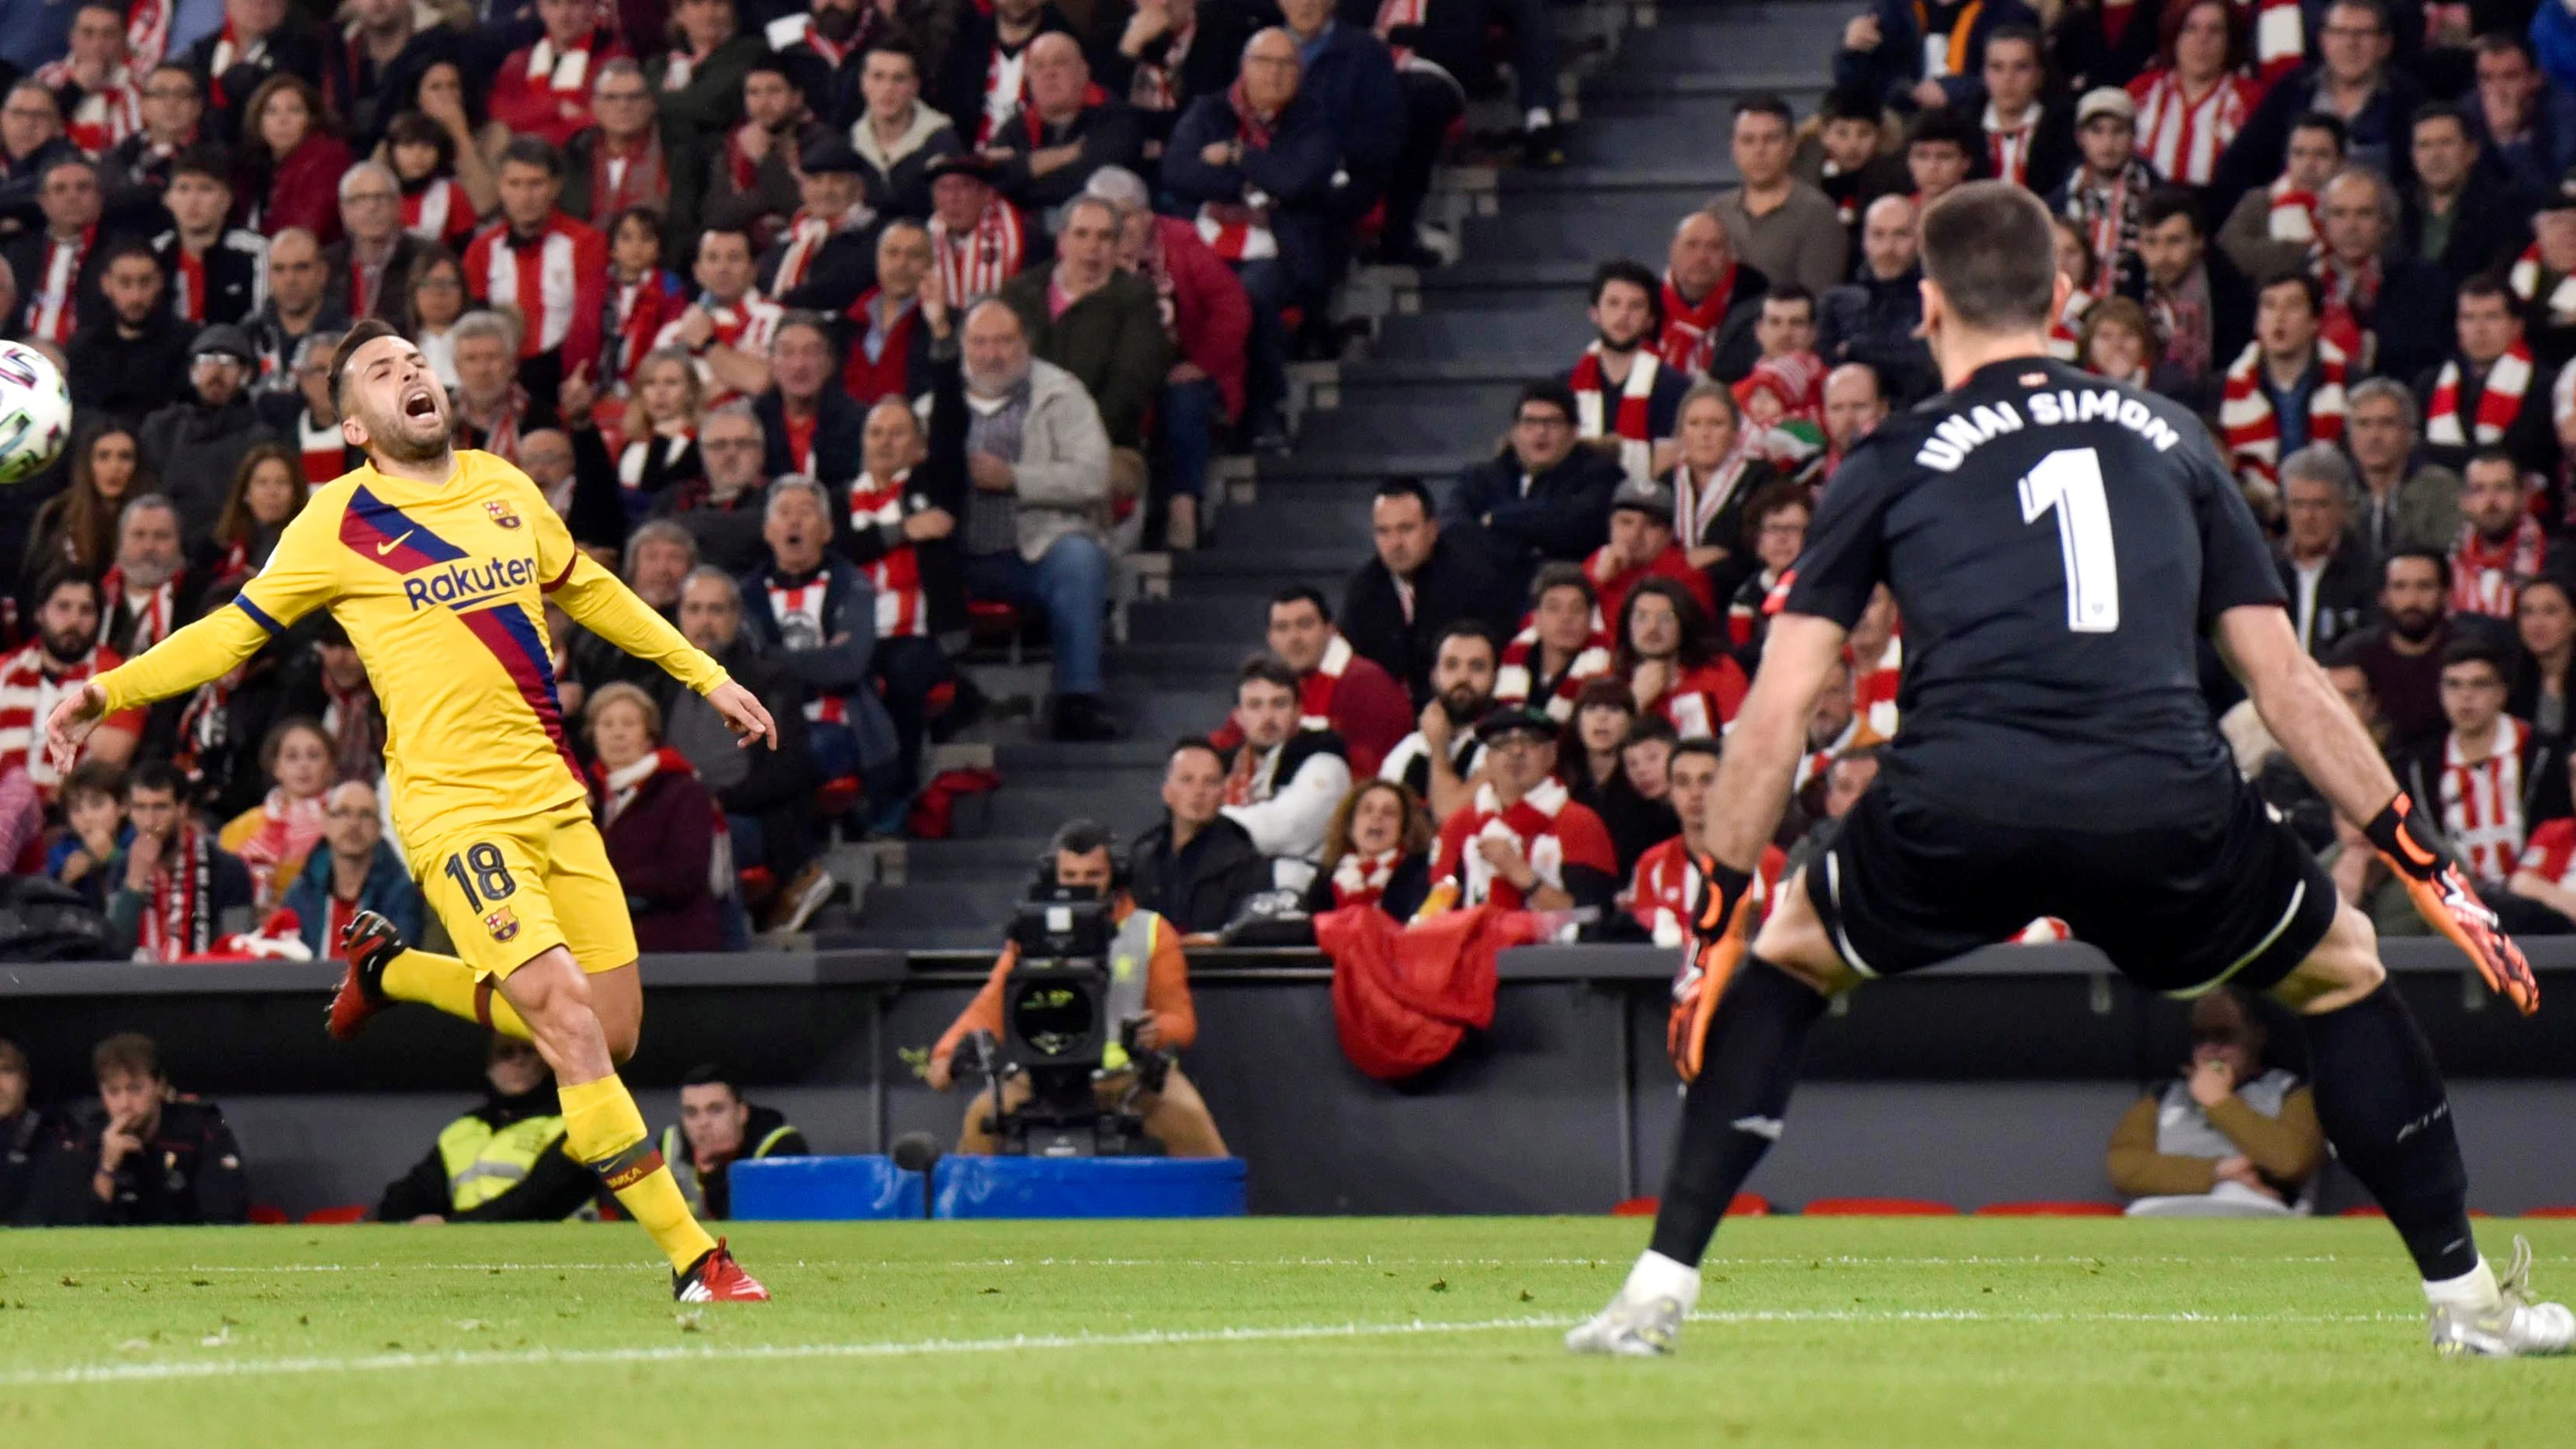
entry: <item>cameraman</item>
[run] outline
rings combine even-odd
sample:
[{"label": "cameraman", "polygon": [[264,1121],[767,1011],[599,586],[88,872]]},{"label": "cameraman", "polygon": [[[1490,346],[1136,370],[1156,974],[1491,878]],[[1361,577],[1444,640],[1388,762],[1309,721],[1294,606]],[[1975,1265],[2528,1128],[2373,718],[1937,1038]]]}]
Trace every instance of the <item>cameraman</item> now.
[{"label": "cameraman", "polygon": [[[1093,822],[1076,820],[1061,828],[1052,842],[1052,885],[1096,891],[1109,902],[1114,934],[1109,954],[1121,985],[1140,958],[1148,963],[1135,1046],[1140,1051],[1178,1051],[1192,1044],[1197,1026],[1179,932],[1160,915],[1138,906],[1123,888],[1115,888],[1111,833]],[[1145,1130],[1172,1157],[1224,1157],[1228,1152],[1198,1091],[1174,1064],[1159,1091],[1139,1091],[1130,1104]],[[946,1091],[953,1085],[952,1058],[960,1043],[972,1032],[1002,1033],[1004,984],[1018,958],[1017,944],[1005,944],[983,988],[933,1048],[924,1078],[934,1090]],[[990,1098],[980,1095],[967,1112],[957,1152],[976,1156],[993,1152],[994,1139],[984,1126],[986,1116],[999,1114]],[[1104,1110],[1116,1108],[1134,1085],[1132,1069],[1097,1079],[1095,1096]],[[1014,1110],[1029,1098],[1026,1077],[1013,1077],[1002,1091],[999,1112]]]}]

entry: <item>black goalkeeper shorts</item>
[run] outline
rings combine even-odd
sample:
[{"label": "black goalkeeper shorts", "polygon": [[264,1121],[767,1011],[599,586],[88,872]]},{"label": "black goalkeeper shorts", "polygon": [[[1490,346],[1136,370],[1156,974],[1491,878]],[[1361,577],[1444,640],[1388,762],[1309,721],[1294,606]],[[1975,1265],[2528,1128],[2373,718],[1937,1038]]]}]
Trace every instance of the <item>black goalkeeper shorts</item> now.
[{"label": "black goalkeeper shorts", "polygon": [[2252,788],[2239,784],[2230,807],[2205,823],[2110,831],[2045,828],[1984,822],[1874,788],[1864,794],[1804,877],[1809,897],[1844,961],[1871,977],[1919,971],[2015,935],[2035,919],[2053,916],[2106,955],[2123,974],[2149,990],[2189,996],[2225,981],[2258,993],[2280,982],[2315,948],[2333,922],[2339,898],[2327,873],[2287,825],[2275,820]]}]

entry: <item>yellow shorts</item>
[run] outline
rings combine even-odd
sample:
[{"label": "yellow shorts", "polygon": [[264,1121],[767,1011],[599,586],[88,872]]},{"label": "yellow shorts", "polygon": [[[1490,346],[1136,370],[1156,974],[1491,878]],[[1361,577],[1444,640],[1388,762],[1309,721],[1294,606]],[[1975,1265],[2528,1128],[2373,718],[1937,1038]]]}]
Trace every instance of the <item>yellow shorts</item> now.
[{"label": "yellow shorts", "polygon": [[458,956],[478,975],[497,981],[557,944],[568,947],[583,972],[600,973],[635,963],[639,952],[623,892],[587,805],[576,801],[537,815],[442,830],[436,838],[406,844],[410,864],[428,904],[447,928]]}]

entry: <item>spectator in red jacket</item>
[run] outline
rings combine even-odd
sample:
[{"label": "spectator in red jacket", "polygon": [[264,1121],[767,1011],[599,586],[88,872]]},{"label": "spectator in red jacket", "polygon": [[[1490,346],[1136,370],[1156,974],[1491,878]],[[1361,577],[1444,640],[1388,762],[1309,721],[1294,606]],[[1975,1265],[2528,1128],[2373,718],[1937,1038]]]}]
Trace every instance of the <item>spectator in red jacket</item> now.
[{"label": "spectator in red jacket", "polygon": [[499,168],[502,220],[481,232],[465,253],[464,270],[469,293],[479,304],[514,307],[523,320],[518,351],[520,383],[533,398],[553,399],[565,377],[584,367],[596,378],[609,283],[609,246],[603,233],[563,213],[558,206],[564,182],[564,163],[559,149],[532,136],[518,136],[502,152]]},{"label": "spectator in red jacket", "polygon": [[[1280,590],[1270,601],[1266,646],[1298,674],[1300,729],[1331,730],[1344,741],[1352,775],[1362,778],[1376,774],[1386,754],[1414,729],[1415,715],[1407,690],[1375,662],[1359,655],[1333,626],[1331,609],[1319,591],[1300,584]],[[1213,738],[1220,750],[1231,751],[1244,740],[1238,724],[1231,718]]]},{"label": "spectator in red jacket", "polygon": [[1171,549],[1194,549],[1215,435],[1241,418],[1251,310],[1241,282],[1187,221],[1155,214],[1147,187],[1136,174],[1121,167],[1103,167],[1086,185],[1086,193],[1109,201],[1119,213],[1118,263],[1151,282],[1175,357],[1157,397],[1155,455],[1162,476],[1155,480],[1167,500],[1166,541]]},{"label": "spectator in red jacket", "polygon": [[685,758],[662,745],[662,715],[647,693],[628,683],[611,683],[592,696],[585,711],[585,730],[597,754],[592,767],[594,804],[609,859],[626,894],[640,937],[664,951],[722,950],[717,901],[711,883],[718,852],[716,805]]},{"label": "spectator in red jacket", "polygon": [[1629,479],[1614,493],[1611,504],[1609,541],[1582,566],[1593,584],[1603,617],[1616,619],[1623,611],[1629,590],[1649,577],[1669,578],[1682,584],[1709,618],[1715,615],[1713,590],[1706,571],[1692,567],[1688,554],[1674,539],[1674,493],[1664,483],[1649,479]]},{"label": "spectator in red jacket", "polygon": [[628,53],[608,27],[596,25],[598,10],[592,0],[536,0],[535,10],[545,30],[534,44],[510,53],[490,82],[484,103],[491,118],[519,137],[540,137],[560,149],[575,135],[592,125],[591,84],[598,66]]},{"label": "spectator in red jacket", "polygon": [[338,201],[338,180],[356,161],[346,144],[330,132],[318,91],[304,78],[281,70],[263,81],[244,106],[241,177],[234,190],[246,206],[253,228],[270,237],[291,226],[310,230],[323,246],[334,244],[343,236]]},{"label": "spectator in red jacket", "polygon": [[1744,669],[1718,646],[1711,622],[1687,589],[1667,578],[1647,578],[1633,588],[1617,621],[1618,669],[1630,683],[1639,711],[1667,718],[1682,738],[1720,737],[1742,704],[1750,684]]}]

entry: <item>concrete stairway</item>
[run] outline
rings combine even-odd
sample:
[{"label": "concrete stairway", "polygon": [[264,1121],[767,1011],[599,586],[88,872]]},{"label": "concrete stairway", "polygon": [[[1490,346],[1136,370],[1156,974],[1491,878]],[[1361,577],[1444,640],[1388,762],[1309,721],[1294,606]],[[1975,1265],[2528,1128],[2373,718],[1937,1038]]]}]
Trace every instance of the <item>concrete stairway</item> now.
[{"label": "concrete stairway", "polygon": [[[1587,340],[1583,292],[1594,264],[1624,254],[1660,270],[1673,224],[1734,180],[1726,141],[1737,96],[1775,89],[1807,115],[1818,100],[1849,0],[1767,0],[1763,3],[1628,5],[1596,2],[1559,9],[1575,115],[1570,166],[1553,174],[1458,168],[1444,174],[1429,214],[1460,222],[1461,262],[1426,273],[1380,268],[1354,279],[1341,307],[1373,320],[1366,359],[1299,367],[1300,443],[1289,457],[1231,461],[1213,548],[1170,557],[1127,611],[1127,639],[1111,650],[1107,675],[1131,738],[1101,747],[1034,743],[1023,722],[989,723],[941,756],[947,763],[992,763],[1006,784],[959,811],[959,839],[844,849],[835,861],[853,873],[874,875],[859,911],[833,911],[823,927],[857,921],[845,939],[920,949],[993,947],[1049,833],[1068,816],[1092,815],[1129,837],[1159,817],[1158,787],[1167,743],[1222,721],[1229,671],[1261,638],[1267,595],[1289,582],[1311,582],[1333,598],[1368,548],[1369,497],[1383,477],[1413,473],[1441,492],[1464,466],[1497,446],[1517,388],[1533,377],[1562,373]],[[988,691],[1003,699],[1045,690],[1041,666],[976,668]]]}]

